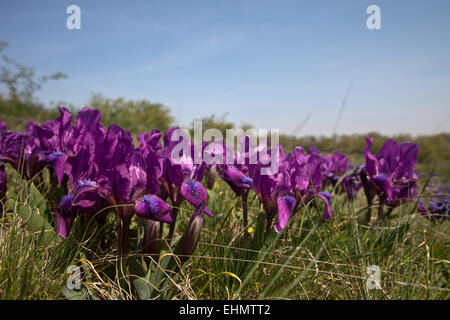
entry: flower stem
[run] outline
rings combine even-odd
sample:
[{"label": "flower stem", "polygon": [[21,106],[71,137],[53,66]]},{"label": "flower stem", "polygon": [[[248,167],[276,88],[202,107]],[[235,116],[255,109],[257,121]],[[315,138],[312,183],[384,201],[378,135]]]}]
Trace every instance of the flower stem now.
[{"label": "flower stem", "polygon": [[178,206],[175,206],[173,209],[173,221],[170,227],[169,233],[167,237],[167,239],[169,240],[169,244],[171,242],[175,229],[176,223],[178,212]]},{"label": "flower stem", "polygon": [[372,212],[372,206],[373,202],[372,199],[367,198],[368,207],[367,210],[365,222],[367,224],[369,224],[371,220]]},{"label": "flower stem", "polygon": [[380,198],[380,203],[378,209],[378,218],[377,216],[378,221],[381,221],[382,217],[383,219],[383,214],[384,204],[385,200],[382,198]]},{"label": "flower stem", "polygon": [[394,209],[394,207],[389,207],[385,215],[385,217],[389,217],[392,212]]},{"label": "flower stem", "polygon": [[247,203],[248,193],[244,191],[241,196],[242,197],[243,211],[244,228],[247,228],[248,224],[248,205]]}]

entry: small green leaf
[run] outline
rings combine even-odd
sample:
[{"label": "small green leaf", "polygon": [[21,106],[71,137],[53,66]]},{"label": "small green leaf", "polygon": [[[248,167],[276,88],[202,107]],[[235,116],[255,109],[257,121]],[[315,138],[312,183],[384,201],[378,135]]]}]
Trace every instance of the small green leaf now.
[{"label": "small green leaf", "polygon": [[18,214],[25,222],[30,228],[34,232],[42,232],[42,242],[45,243],[53,242],[61,240],[56,233],[54,229],[46,220],[46,219],[37,213],[36,208],[32,208],[26,205],[20,204],[18,208]]},{"label": "small green leaf", "polygon": [[150,290],[149,285],[145,279],[146,275],[146,271],[136,256],[128,259],[128,263],[129,267],[129,271],[131,275],[136,276],[132,281],[134,287],[138,296],[138,300],[146,300],[150,299]]},{"label": "small green leaf", "polygon": [[48,219],[49,215],[49,211],[46,204],[46,201],[42,195],[33,183],[31,183],[30,186],[30,195],[31,205],[37,208],[40,215]]}]

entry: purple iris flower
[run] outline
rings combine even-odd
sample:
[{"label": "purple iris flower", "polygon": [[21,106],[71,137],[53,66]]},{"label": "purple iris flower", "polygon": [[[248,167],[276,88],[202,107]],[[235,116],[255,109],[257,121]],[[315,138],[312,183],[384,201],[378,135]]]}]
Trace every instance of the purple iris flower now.
[{"label": "purple iris flower", "polygon": [[64,153],[60,151],[54,151],[47,156],[48,161],[49,161],[58,181],[58,184],[61,185],[63,181],[63,179],[65,175],[65,167],[66,157],[65,153]]},{"label": "purple iris flower", "polygon": [[[390,212],[397,206],[407,201],[411,201],[415,196],[417,192],[417,176],[415,172],[415,166],[419,150],[418,145],[410,142],[397,143],[394,139],[388,139],[384,144],[379,153],[375,156],[370,153],[370,148],[374,139],[370,137],[366,139],[366,146],[363,152],[366,163],[360,175],[364,190],[370,207],[375,196],[380,198],[379,219],[383,214],[383,206],[386,205],[390,208]],[[368,215],[371,215],[369,209]]]},{"label": "purple iris flower", "polygon": [[205,160],[208,164],[208,168],[211,168],[217,165],[221,165],[226,163],[226,153],[227,155],[226,145],[224,140],[215,140],[211,142],[212,143],[207,142],[204,144],[203,153],[205,157]]},{"label": "purple iris flower", "polygon": [[141,200],[137,200],[135,205],[135,209],[137,216],[147,219],[163,222],[170,224],[173,222],[173,215],[172,210],[168,204],[160,198],[154,195],[144,195]]},{"label": "purple iris flower", "polygon": [[[258,162],[261,161],[260,155],[262,151],[267,150],[267,140],[260,141],[259,145],[254,142],[248,135],[244,135],[238,138],[238,148],[234,157],[235,159],[234,166],[244,174],[250,177],[254,176],[255,172],[259,167]],[[279,147],[280,159],[285,157],[281,146]],[[233,151],[231,147],[227,147],[227,153],[232,153]],[[255,163],[255,159],[259,161]]]},{"label": "purple iris flower", "polygon": [[[77,186],[74,193],[63,196],[56,210],[56,227],[60,236],[66,238],[69,234],[71,230],[72,224],[77,215],[82,214],[95,214],[103,208],[107,206],[106,200],[100,197],[99,197],[96,183],[88,179],[83,179],[78,181]],[[95,217],[100,221],[106,218],[107,211]]]},{"label": "purple iris flower", "polygon": [[21,134],[8,130],[7,126],[4,122],[0,121],[0,162],[5,163],[10,163],[12,167],[17,170],[18,166],[18,160],[20,156],[21,152],[20,147],[21,138],[23,137],[23,133]]},{"label": "purple iris flower", "polygon": [[340,177],[346,173],[348,169],[349,164],[347,156],[345,154],[338,152],[334,152],[333,154],[329,154],[323,157],[322,168],[322,176],[324,180],[324,184],[330,184],[334,186],[339,181]]},{"label": "purple iris flower", "polygon": [[286,196],[277,198],[278,215],[278,219],[276,223],[274,225],[274,230],[278,233],[280,233],[285,227],[286,226],[289,219],[291,213],[296,203],[296,201],[294,197],[290,196]]},{"label": "purple iris flower", "polygon": [[430,201],[428,208],[428,211],[432,214],[432,218],[446,220],[450,220],[450,196],[447,194]]},{"label": "purple iris flower", "polygon": [[162,134],[159,130],[153,130],[152,133],[142,133],[138,134],[137,138],[140,144],[140,145],[136,150],[137,153],[141,155],[145,163],[145,168],[147,176],[147,188],[149,193],[153,194],[157,194],[161,195],[161,191],[159,187],[159,183],[158,181],[161,177],[163,173],[163,159],[160,158],[159,151],[161,150],[162,146],[160,141]]},{"label": "purple iris flower", "polygon": [[17,170],[18,168],[21,152],[20,148],[22,139],[24,137],[23,133],[19,133],[7,130],[5,124],[5,128],[0,132],[0,162],[9,163],[13,168]]},{"label": "purple iris flower", "polygon": [[[114,207],[118,223],[119,237],[119,248],[122,252],[126,251],[129,227],[135,208],[135,200],[146,194],[152,194],[158,191],[157,174],[154,168],[159,166],[156,154],[157,143],[151,143],[158,138],[150,139],[144,135],[140,135],[141,145],[136,151],[130,133],[115,125],[111,125],[106,132],[100,122],[101,116],[99,111],[84,107],[79,113],[67,144],[68,157],[66,163],[66,169],[73,194],[72,207],[78,213],[95,213],[109,205]],[[62,155],[58,153],[53,153],[48,156],[57,159]],[[105,217],[108,211],[104,211]]]},{"label": "purple iris flower", "polygon": [[230,165],[224,165],[219,171],[219,177],[227,183],[235,193],[237,196],[241,196],[243,192],[245,192],[253,187],[253,182],[251,178],[245,175],[240,171],[234,167]]},{"label": "purple iris flower", "polygon": [[320,154],[316,150],[316,148],[309,149],[308,154],[305,155],[302,147],[296,147],[294,153],[290,155],[289,160],[291,176],[291,181],[297,200],[298,205],[307,203],[316,197],[322,200],[325,204],[325,210],[322,219],[326,221],[330,220],[332,215],[331,204],[330,205],[331,194],[320,192],[322,185],[322,166],[323,159]]},{"label": "purple iris flower", "polygon": [[160,158],[163,165],[163,173],[161,177],[161,184],[167,194],[175,207],[179,207],[184,200],[181,195],[181,187],[183,182],[193,177],[195,168],[191,155],[183,154],[179,154],[179,161],[175,161],[172,157],[172,152],[175,146],[185,138],[180,137],[179,141],[171,141],[172,133],[179,128],[171,127],[164,134],[163,141],[164,139],[164,147],[160,153]]},{"label": "purple iris flower", "polygon": [[[334,187],[338,183],[342,176],[346,174],[349,168],[349,161],[345,153],[335,152],[333,154],[329,154],[322,158],[321,171],[323,187],[330,185]],[[337,191],[342,191],[346,193],[349,201],[353,201],[355,198],[357,193],[361,186],[359,175],[359,172],[354,171],[343,178]],[[320,153],[316,147],[313,146],[308,149],[308,154],[315,154],[320,155]]]},{"label": "purple iris flower", "polygon": [[[203,160],[198,164],[194,164],[195,152],[198,152],[191,140],[183,141],[188,138],[181,135],[177,141],[172,141],[172,136],[177,128],[172,126],[163,135],[164,146],[159,154],[163,167],[162,174],[160,180],[161,186],[163,190],[162,194],[167,194],[173,205],[173,222],[170,229],[168,237],[172,238],[175,228],[178,211],[180,206],[185,199],[197,209],[202,202],[207,200],[207,193],[203,186],[200,182],[204,177],[206,166]],[[175,148],[180,142],[186,143],[191,154],[181,148],[178,154],[174,154]],[[203,142],[199,149],[202,150],[206,149],[207,143]],[[213,215],[205,206],[205,213],[211,216]]]},{"label": "purple iris flower", "polygon": [[160,140],[162,136],[162,133],[158,130],[154,130],[150,133],[141,133],[137,135],[137,140],[139,141],[140,145],[141,146],[137,149],[142,151],[144,158],[146,155],[146,153],[153,151],[157,151],[161,149],[162,145]]},{"label": "purple iris flower", "polygon": [[30,120],[27,124],[27,130],[23,132],[15,132],[8,130],[4,124],[1,126],[0,135],[0,162],[8,163],[26,179],[29,180],[35,177],[37,173],[41,171],[46,165],[46,156],[44,150],[44,143],[51,134],[51,132],[46,132],[45,137],[39,137],[36,123]]},{"label": "purple iris flower", "polygon": [[[135,213],[142,218],[157,220],[162,222],[171,223],[171,211],[163,200],[154,195],[158,192],[158,178],[162,172],[160,163],[157,156],[157,146],[158,135],[155,131],[153,137],[140,135],[141,143],[139,148],[135,150],[130,133],[115,125],[111,125],[108,130],[104,142],[96,149],[100,152],[94,157],[99,169],[98,178],[99,194],[108,200],[109,204],[113,205],[119,225],[119,233],[121,237],[119,244],[122,252],[126,252],[127,248],[129,229],[132,217]],[[143,200],[137,202],[142,196]]]},{"label": "purple iris flower", "polygon": [[[209,159],[214,160],[213,164],[210,168],[208,184],[209,189],[215,175],[215,171],[219,171],[219,177],[223,180],[230,186],[237,196],[241,197],[242,201],[244,227],[248,226],[248,206],[247,202],[249,190],[253,187],[253,181],[251,177],[254,173],[257,166],[258,153],[265,145],[258,146],[252,141],[248,135],[243,135],[238,138],[237,152],[235,154],[233,146],[226,145],[225,140],[217,140],[208,145],[204,151]],[[230,164],[230,159],[232,163]]]},{"label": "purple iris flower", "polygon": [[249,190],[253,187],[253,180],[231,165],[223,165],[219,167],[219,177],[227,183],[235,193],[237,196],[241,197],[242,201],[243,211],[243,217],[244,227],[247,227],[248,223],[248,206],[247,202]]},{"label": "purple iris flower", "polygon": [[348,200],[351,202],[356,198],[357,193],[362,186],[361,180],[360,179],[360,175],[359,168],[357,168],[351,173],[342,179],[341,186],[344,191],[347,195]]},{"label": "purple iris flower", "polygon": [[426,218],[432,221],[446,221],[450,220],[450,198],[449,194],[450,192],[450,188],[445,185],[441,185],[437,186],[433,183],[427,189],[432,192],[432,197],[428,204],[427,208],[423,200],[418,200],[418,211]]},{"label": "purple iris flower", "polygon": [[[280,164],[278,172],[266,175],[261,174],[261,168],[264,166],[260,164],[257,165],[253,179],[254,188],[259,197],[267,216],[266,230],[270,229],[277,213],[278,219],[274,226],[274,230],[278,233],[282,231],[286,225],[292,212],[293,212],[296,202],[295,198],[289,195],[292,193],[291,177],[288,169],[288,165],[283,152],[279,152],[279,158],[278,160]],[[272,152],[270,149],[269,154]]]},{"label": "purple iris flower", "polygon": [[[80,179],[89,179],[93,181],[97,181],[100,169],[99,165],[102,163],[100,153],[105,159],[108,157],[107,150],[101,145],[105,140],[106,134],[106,130],[100,122],[101,117],[101,113],[97,110],[86,107],[79,111],[75,122],[75,126],[70,126],[67,130],[64,140],[66,158],[65,161],[65,173],[67,174],[68,180],[73,190],[75,190]],[[106,167],[105,163],[102,167]]]},{"label": "purple iris flower", "polygon": [[47,158],[51,168],[55,174],[59,185],[62,185],[67,178],[65,166],[67,158],[67,144],[71,138],[71,133],[74,131],[71,124],[72,120],[72,115],[69,110],[63,108],[59,108],[60,116],[54,120],[45,122],[37,129],[41,136],[46,132],[50,131],[52,134],[45,145],[46,149]]},{"label": "purple iris flower", "polygon": [[[207,193],[205,189],[201,183],[193,179],[189,179],[182,184],[181,191],[182,196],[197,209],[203,204],[201,203],[206,203],[207,199]],[[210,210],[204,205],[204,213],[210,216],[214,216],[213,215]]]}]

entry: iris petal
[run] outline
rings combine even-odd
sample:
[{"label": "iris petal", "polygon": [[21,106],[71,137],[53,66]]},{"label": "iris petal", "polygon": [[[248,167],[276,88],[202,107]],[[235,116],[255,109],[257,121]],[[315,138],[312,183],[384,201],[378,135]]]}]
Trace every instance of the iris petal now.
[{"label": "iris petal", "polygon": [[295,205],[296,201],[293,197],[289,196],[285,196],[283,197],[278,197],[277,201],[278,209],[278,219],[276,223],[274,225],[274,230],[278,233],[280,233],[286,226],[289,219],[291,213]]},{"label": "iris petal", "polygon": [[392,200],[393,189],[392,182],[389,178],[385,177],[383,174],[379,174],[381,175],[378,175],[373,178],[378,187],[381,189],[382,193],[387,196],[387,200],[390,201]]},{"label": "iris petal", "polygon": [[[190,179],[183,183],[181,187],[181,192],[182,196],[196,208],[201,207],[202,203],[207,201],[207,193],[205,189],[201,183],[195,180]],[[204,211],[208,216],[214,216],[206,206]]]},{"label": "iris petal", "polygon": [[135,203],[135,210],[137,215],[142,218],[158,221],[170,224],[173,222],[173,214],[172,210],[168,204],[164,201],[158,197],[154,195],[144,195],[141,200],[137,200]]},{"label": "iris petal", "polygon": [[58,182],[59,185],[61,185],[63,177],[64,177],[65,170],[65,166],[66,158],[64,153],[56,151],[48,155],[48,161],[50,161],[52,167],[56,175]]},{"label": "iris petal", "polygon": [[366,146],[363,151],[363,153],[365,158],[366,166],[365,164],[365,169],[369,175],[376,175],[378,171],[378,165],[377,158],[370,153],[370,149],[373,141],[373,137],[367,137],[366,140]]},{"label": "iris petal", "polygon": [[332,216],[332,211],[330,201],[332,197],[332,195],[328,192],[319,192],[317,195],[317,197],[323,200],[325,204],[325,210],[322,219],[323,221],[327,221],[331,220]]},{"label": "iris petal", "polygon": [[69,194],[64,196],[61,200],[59,206],[58,204],[56,215],[56,219],[55,223],[58,235],[63,238],[67,238],[71,230],[74,219],[74,216],[72,212],[72,203],[73,197]]},{"label": "iris petal", "polygon": [[240,171],[230,166],[220,172],[219,175],[232,189],[239,197],[244,189],[248,189],[253,187],[253,183],[252,179],[245,175]]}]

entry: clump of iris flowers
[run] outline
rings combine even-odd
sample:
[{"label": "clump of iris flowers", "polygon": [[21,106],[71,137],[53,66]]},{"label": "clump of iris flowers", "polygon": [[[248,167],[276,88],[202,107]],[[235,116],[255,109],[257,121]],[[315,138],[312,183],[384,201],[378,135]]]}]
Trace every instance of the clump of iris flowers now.
[{"label": "clump of iris flowers", "polygon": [[[367,220],[370,221],[371,215],[371,210],[374,198],[378,196],[378,220],[390,214],[394,208],[405,202],[414,200],[417,192],[417,181],[418,177],[415,171],[415,167],[419,150],[417,144],[410,142],[399,143],[393,139],[388,139],[383,145],[380,151],[375,155],[369,152],[374,138],[368,137],[366,140],[366,146],[363,151],[365,159],[365,166],[361,168],[360,176],[362,184],[367,199],[369,210],[368,208]],[[385,214],[384,207],[389,208]]]},{"label": "clump of iris flowers", "polygon": [[418,206],[418,210],[423,216],[429,220],[434,221],[441,221],[441,222],[450,220],[450,187],[443,185],[434,185],[427,187],[427,191],[431,191],[431,200],[429,200],[427,207],[423,200],[419,200]]}]

